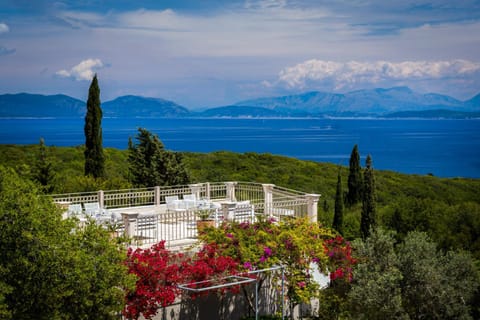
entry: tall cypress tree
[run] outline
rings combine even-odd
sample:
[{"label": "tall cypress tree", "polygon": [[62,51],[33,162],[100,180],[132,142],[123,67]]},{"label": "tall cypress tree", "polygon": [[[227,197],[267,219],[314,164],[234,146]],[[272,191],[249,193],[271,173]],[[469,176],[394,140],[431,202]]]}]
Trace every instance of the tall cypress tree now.
[{"label": "tall cypress tree", "polygon": [[98,84],[97,76],[96,73],[90,85],[87,103],[87,113],[86,113],[84,130],[85,136],[85,149],[84,153],[85,159],[85,164],[84,171],[86,176],[91,175],[95,178],[104,177],[105,175],[105,160],[103,152],[101,123],[102,117],[102,111],[100,105],[100,90]]},{"label": "tall cypress tree", "polygon": [[370,234],[371,229],[376,228],[376,199],[375,182],[371,156],[368,154],[366,161],[366,168],[364,174],[364,186],[362,203],[361,224],[361,235],[365,240]]},{"label": "tall cypress tree", "polygon": [[362,192],[363,182],[361,169],[360,162],[360,157],[357,144],[355,145],[352,150],[350,158],[349,166],[348,187],[348,191],[346,197],[346,205],[351,206],[361,201],[362,199]]},{"label": "tall cypress tree", "polygon": [[342,184],[341,175],[339,171],[338,175],[336,192],[335,199],[335,209],[333,222],[332,226],[336,231],[342,235],[343,235],[343,226],[344,204],[343,195]]},{"label": "tall cypress tree", "polygon": [[53,181],[55,177],[55,172],[53,171],[52,164],[48,158],[47,149],[43,138],[40,138],[39,148],[39,152],[35,166],[35,173],[34,178],[42,185],[43,189],[46,193],[51,193],[54,187],[53,185]]}]

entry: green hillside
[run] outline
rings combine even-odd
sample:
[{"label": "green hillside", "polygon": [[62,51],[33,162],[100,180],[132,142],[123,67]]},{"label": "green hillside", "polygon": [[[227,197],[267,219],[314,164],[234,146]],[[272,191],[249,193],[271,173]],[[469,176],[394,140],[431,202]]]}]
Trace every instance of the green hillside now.
[{"label": "green hillside", "polygon": [[[480,179],[449,179],[430,176],[407,175],[388,171],[375,171],[378,218],[380,224],[397,231],[399,237],[403,237],[410,230],[426,231],[443,248],[457,248],[471,251],[480,260]],[[319,220],[326,225],[332,225],[335,193],[338,171],[342,173],[343,191],[347,191],[348,168],[331,164],[300,160],[268,154],[220,152],[211,153],[184,153],[184,160],[192,182],[241,181],[264,183],[271,183],[288,188],[321,195],[319,206]],[[58,193],[127,188],[131,186],[128,180],[127,151],[109,148],[105,148],[107,180],[94,180],[83,176],[83,147],[77,147],[48,147],[49,158],[55,175],[54,192]],[[32,177],[35,171],[35,165],[39,147],[35,145],[20,146],[14,145],[0,145],[0,164],[13,167],[24,177]],[[345,210],[345,237],[352,239],[359,236],[359,224],[361,204]]]}]

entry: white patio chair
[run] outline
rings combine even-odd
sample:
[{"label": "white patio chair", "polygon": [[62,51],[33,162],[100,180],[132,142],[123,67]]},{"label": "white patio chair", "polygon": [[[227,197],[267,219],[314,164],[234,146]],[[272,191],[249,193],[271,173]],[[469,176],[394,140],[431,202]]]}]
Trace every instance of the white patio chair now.
[{"label": "white patio chair", "polygon": [[81,204],[69,204],[68,207],[67,211],[68,217],[82,217],[83,215],[83,209]]},{"label": "white patio chair", "polygon": [[168,211],[185,211],[186,209],[184,208],[183,201],[179,200],[178,196],[174,195],[176,196],[166,196],[165,199],[167,210]]},{"label": "white patio chair", "polygon": [[187,195],[183,195],[183,204],[186,210],[190,209],[198,207],[197,206],[197,202],[196,195],[194,194],[185,194]]},{"label": "white patio chair", "polygon": [[112,219],[112,215],[107,209],[101,208],[98,202],[95,202],[91,203],[84,203],[85,213],[86,215],[91,217],[100,222],[104,222]]}]

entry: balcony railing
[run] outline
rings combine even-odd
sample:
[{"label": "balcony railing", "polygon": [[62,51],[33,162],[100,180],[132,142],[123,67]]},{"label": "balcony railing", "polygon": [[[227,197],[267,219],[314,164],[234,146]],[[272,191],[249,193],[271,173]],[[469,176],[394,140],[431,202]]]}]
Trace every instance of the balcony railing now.
[{"label": "balcony railing", "polygon": [[155,243],[161,240],[166,240],[168,246],[180,245],[195,241],[197,236],[196,222],[198,218],[196,213],[201,206],[186,206],[178,210],[172,210],[167,206],[166,199],[176,196],[182,204],[185,195],[192,195],[201,204],[214,208],[216,224],[220,224],[222,220],[248,221],[252,222],[260,216],[268,217],[280,220],[289,217],[307,217],[313,222],[317,221],[317,208],[319,195],[305,193],[278,187],[272,184],[263,184],[243,182],[207,182],[202,183],[178,186],[159,186],[151,188],[102,191],[81,193],[59,194],[52,196],[55,203],[63,206],[66,210],[66,215],[76,215],[70,209],[74,204],[78,208],[86,208],[85,204],[97,204],[98,212],[81,212],[80,217],[84,214],[90,215],[90,219],[103,224],[107,224],[118,233],[123,233],[132,240],[132,245],[147,245]]}]

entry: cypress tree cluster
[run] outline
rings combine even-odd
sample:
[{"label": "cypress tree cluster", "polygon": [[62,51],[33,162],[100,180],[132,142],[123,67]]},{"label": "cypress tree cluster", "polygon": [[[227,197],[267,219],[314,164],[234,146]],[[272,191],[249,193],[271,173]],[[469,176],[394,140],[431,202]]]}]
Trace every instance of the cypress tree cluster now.
[{"label": "cypress tree cluster", "polygon": [[370,234],[371,229],[375,228],[376,224],[376,199],[375,182],[372,164],[372,160],[370,155],[368,155],[366,161],[366,168],[364,174],[364,186],[362,203],[361,224],[361,233],[363,238],[366,239]]},{"label": "cypress tree cluster", "polygon": [[84,171],[86,176],[90,175],[97,179],[105,176],[105,161],[102,143],[102,130],[101,128],[102,112],[100,105],[100,91],[96,73],[90,85],[87,103],[87,113],[86,113],[84,130],[85,136],[85,149],[84,153],[85,159],[85,166]]},{"label": "cypress tree cluster", "polygon": [[362,194],[363,182],[361,169],[360,162],[360,157],[357,144],[355,145],[351,153],[349,165],[348,188],[348,192],[345,199],[348,206],[352,206],[362,200]]}]

